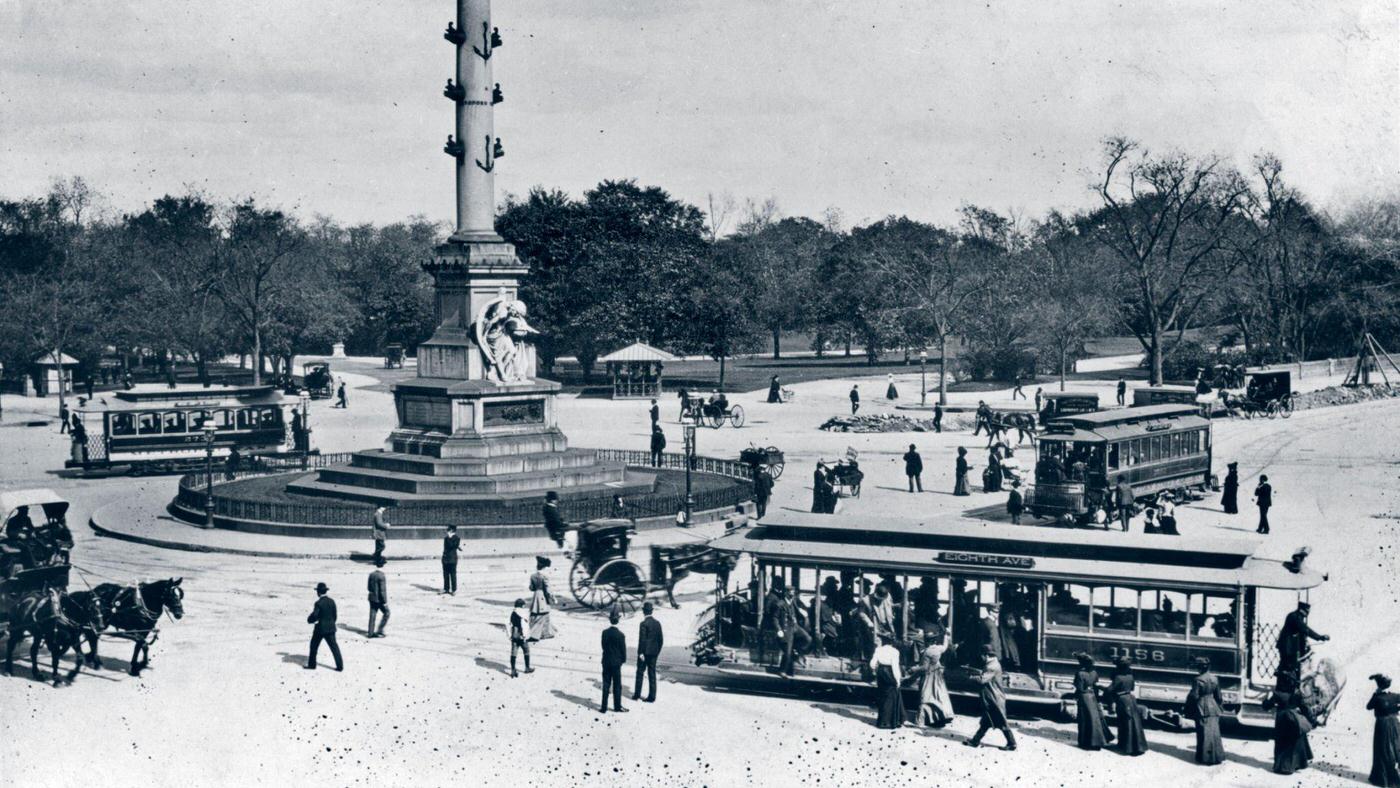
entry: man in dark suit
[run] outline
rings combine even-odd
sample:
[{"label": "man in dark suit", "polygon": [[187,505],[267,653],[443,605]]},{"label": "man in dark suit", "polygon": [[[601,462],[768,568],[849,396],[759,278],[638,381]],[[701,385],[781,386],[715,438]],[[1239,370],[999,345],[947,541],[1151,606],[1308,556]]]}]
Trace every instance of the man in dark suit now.
[{"label": "man in dark suit", "polygon": [[648,694],[644,701],[650,703],[655,701],[657,684],[656,675],[656,665],[663,643],[662,626],[652,616],[654,608],[652,602],[645,602],[643,606],[644,619],[640,623],[637,650],[637,664],[633,700],[640,698],[644,672],[648,681]]},{"label": "man in dark suit", "polygon": [[443,540],[443,548],[441,557],[443,580],[443,593],[453,595],[457,589],[457,576],[458,554],[460,550],[460,539],[455,525],[449,525]]},{"label": "man in dark suit", "polygon": [[1309,650],[1308,640],[1329,641],[1329,636],[1318,633],[1311,629],[1307,622],[1311,604],[1304,602],[1299,602],[1296,610],[1287,615],[1277,640],[1277,647],[1279,655],[1279,672],[1298,669],[1303,659]]},{"label": "man in dark suit", "polygon": [[923,468],[922,459],[914,444],[909,444],[909,450],[903,456],[905,467],[905,472],[908,479],[909,492],[914,493],[917,485],[917,491],[922,493],[921,475]]},{"label": "man in dark suit", "polygon": [[558,493],[550,490],[546,495],[543,510],[544,525],[550,538],[560,547],[564,547],[564,535],[567,530],[567,526],[560,513],[558,504],[559,500]]},{"label": "man in dark suit", "polygon": [[610,626],[604,630],[601,637],[603,677],[602,686],[602,701],[600,713],[606,713],[608,696],[611,691],[615,713],[629,711],[621,706],[621,668],[627,659],[625,636],[617,626],[620,620],[619,613],[614,609],[609,616]]},{"label": "man in dark suit", "polygon": [[653,423],[650,441],[650,456],[653,467],[660,467],[662,463],[662,455],[666,446],[666,439],[664,433],[657,423]]},{"label": "man in dark suit", "polygon": [[315,669],[318,650],[322,641],[326,642],[332,652],[336,665],[335,670],[343,671],[343,661],[336,639],[337,608],[334,600],[327,595],[328,587],[324,582],[319,582],[315,588],[318,598],[311,613],[308,617],[307,622],[314,625],[310,646],[310,650],[305,669]]},{"label": "man in dark suit", "polygon": [[654,397],[651,401],[649,412],[651,424],[654,430],[659,426],[659,407],[655,398]]},{"label": "man in dark suit", "polygon": [[766,468],[758,467],[753,474],[753,491],[756,510],[756,517],[760,519],[765,516],[767,504],[770,499],[774,483],[771,475]]},{"label": "man in dark suit", "polygon": [[1259,521],[1257,533],[1267,535],[1270,531],[1270,526],[1268,520],[1268,512],[1272,505],[1272,488],[1268,481],[1268,475],[1261,475],[1254,494],[1259,511]]},{"label": "man in dark suit", "polygon": [[[367,582],[369,610],[369,620],[367,632],[367,637],[372,638],[384,637],[384,628],[390,616],[390,610],[387,603],[387,583],[382,568],[386,562],[382,555],[374,559],[375,569],[370,574]],[[377,631],[375,625],[376,613],[382,614]]]}]

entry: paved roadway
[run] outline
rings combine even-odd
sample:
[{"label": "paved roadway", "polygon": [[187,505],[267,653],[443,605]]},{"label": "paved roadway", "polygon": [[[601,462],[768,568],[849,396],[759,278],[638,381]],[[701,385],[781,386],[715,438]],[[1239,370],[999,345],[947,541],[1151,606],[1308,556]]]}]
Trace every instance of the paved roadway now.
[{"label": "paved roadway", "polygon": [[[504,631],[512,600],[523,595],[532,561],[489,559],[463,562],[458,596],[438,595],[438,568],[429,561],[391,565],[389,638],[365,640],[364,566],[332,560],[255,559],[168,551],[98,538],[79,527],[74,559],[89,582],[184,576],[186,619],[164,624],[151,667],[139,680],[123,673],[129,653],[120,643],[105,644],[109,667],[58,690],[26,677],[0,678],[0,768],[10,785],[58,784],[97,779],[109,785],[383,784],[387,782],[570,785],[742,784],[761,776],[765,784],[1105,785],[1124,782],[1187,785],[1292,785],[1299,781],[1269,774],[1270,743],[1229,739],[1230,762],[1209,771],[1190,764],[1190,736],[1150,731],[1154,752],[1138,759],[1075,750],[1072,727],[1043,720],[1019,720],[1021,751],[969,750],[956,743],[976,726],[968,715],[943,732],[875,730],[872,710],[841,690],[804,690],[771,680],[721,681],[686,665],[684,647],[693,618],[703,605],[708,578],[687,581],[680,610],[659,612],[668,637],[658,704],[632,703],[630,715],[597,716],[599,617],[577,611],[557,614],[560,637],[536,647],[536,673],[513,680],[504,674],[509,651]],[[1269,473],[1279,495],[1268,551],[1281,557],[1305,543],[1332,579],[1314,596],[1314,626],[1335,636],[1319,650],[1341,661],[1350,683],[1332,723],[1312,737],[1318,768],[1306,775],[1308,784],[1358,784],[1369,768],[1368,673],[1400,670],[1394,553],[1400,508],[1395,491],[1400,401],[1303,412],[1290,420],[1220,423],[1216,461],[1240,460],[1247,494],[1259,470]],[[869,477],[863,498],[845,503],[852,513],[936,513],[966,504],[994,512],[1002,498],[989,495],[963,500],[950,497],[952,449],[968,435],[916,436],[929,468],[924,496],[904,494],[899,456],[911,435],[832,435],[814,430],[823,418],[844,408],[848,380],[799,385],[794,405],[766,406],[756,394],[741,397],[754,426],[702,432],[702,450],[726,457],[750,441],[787,447],[792,466],[779,485],[775,508],[806,508],[809,461],[859,447]],[[75,481],[45,471],[60,464],[65,445],[54,429],[11,426],[26,404],[8,396],[0,440],[0,478],[6,488],[39,484],[58,488],[75,501],[72,523],[81,525],[92,508],[121,497],[172,495],[171,479]],[[564,399],[562,423],[575,445],[626,447],[645,440],[645,403]],[[353,394],[349,413],[317,405],[318,437],[329,450],[376,444],[388,431],[387,395]],[[304,624],[318,579],[326,581],[340,604],[345,673],[301,670],[309,628]],[[1248,517],[1226,518],[1213,501],[1181,511],[1182,539],[1212,529],[1253,530]],[[623,626],[634,644],[635,619]]]}]

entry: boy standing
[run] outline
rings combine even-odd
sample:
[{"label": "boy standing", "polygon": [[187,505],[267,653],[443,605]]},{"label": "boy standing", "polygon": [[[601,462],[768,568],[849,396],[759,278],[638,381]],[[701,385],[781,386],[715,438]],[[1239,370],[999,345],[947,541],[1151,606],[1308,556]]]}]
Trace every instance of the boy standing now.
[{"label": "boy standing", "polygon": [[510,665],[512,678],[518,677],[517,667],[517,652],[523,652],[524,657],[525,673],[531,673],[529,642],[526,634],[527,630],[525,619],[520,613],[526,608],[526,601],[522,598],[518,598],[515,602],[509,621],[508,629],[511,645]]}]

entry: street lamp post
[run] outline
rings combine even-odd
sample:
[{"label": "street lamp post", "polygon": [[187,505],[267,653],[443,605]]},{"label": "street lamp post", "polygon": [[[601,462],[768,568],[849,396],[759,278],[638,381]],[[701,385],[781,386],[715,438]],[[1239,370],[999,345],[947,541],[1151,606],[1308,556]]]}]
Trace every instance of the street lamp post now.
[{"label": "street lamp post", "polygon": [[695,424],[688,424],[683,427],[684,437],[685,465],[685,475],[686,493],[684,503],[685,522],[688,527],[691,523],[692,508],[694,504],[691,483],[691,471],[696,454],[696,439],[697,433]]},{"label": "street lamp post", "polygon": [[921,406],[925,406],[927,390],[926,381],[926,366],[928,355],[926,350],[921,350],[919,355],[921,370]]},{"label": "street lamp post", "polygon": [[4,364],[0,362],[0,418],[3,418],[3,390],[4,368]]},{"label": "street lamp post", "polygon": [[301,454],[303,469],[307,468],[309,463],[309,453],[310,437],[309,418],[310,394],[303,388],[298,395],[301,417],[301,427],[300,434],[293,437],[299,444],[296,448]]},{"label": "street lamp post", "polygon": [[206,479],[205,528],[214,528],[214,503],[213,494],[212,453],[217,432],[212,419],[203,424],[203,436],[206,453]]}]

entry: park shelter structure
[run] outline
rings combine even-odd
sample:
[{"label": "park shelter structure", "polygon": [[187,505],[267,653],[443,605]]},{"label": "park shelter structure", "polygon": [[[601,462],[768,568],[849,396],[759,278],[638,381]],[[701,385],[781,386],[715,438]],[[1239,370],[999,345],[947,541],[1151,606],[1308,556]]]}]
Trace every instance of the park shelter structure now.
[{"label": "park shelter structure", "polygon": [[72,393],[74,369],[79,365],[79,360],[55,350],[44,354],[35,360],[35,364],[41,373],[36,377],[40,387],[38,393],[41,397],[61,393]]},{"label": "park shelter structure", "polygon": [[604,362],[612,385],[612,398],[653,398],[661,395],[663,383],[663,371],[665,362],[678,360],[675,356],[646,344],[638,342],[597,359]]}]

